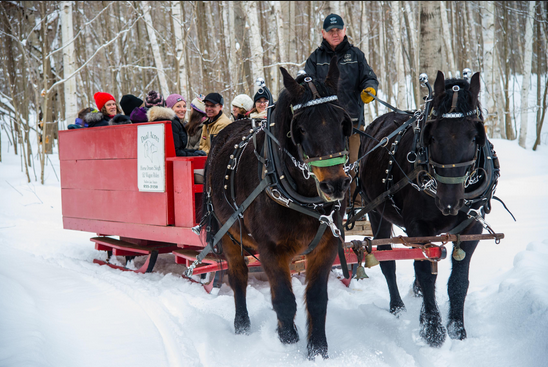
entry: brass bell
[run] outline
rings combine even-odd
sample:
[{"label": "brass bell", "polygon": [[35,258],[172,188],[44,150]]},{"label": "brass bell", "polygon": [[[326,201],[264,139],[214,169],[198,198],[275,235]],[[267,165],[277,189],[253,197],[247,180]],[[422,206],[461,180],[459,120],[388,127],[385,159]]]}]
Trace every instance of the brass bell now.
[{"label": "brass bell", "polygon": [[355,278],[358,280],[369,278],[366,273],[364,268],[361,264],[357,269]]},{"label": "brass bell", "polygon": [[365,266],[368,268],[370,268],[374,266],[379,265],[379,261],[376,258],[372,253],[370,253],[365,256]]},{"label": "brass bell", "polygon": [[462,261],[466,256],[466,252],[459,247],[455,247],[452,254],[453,258],[457,261]]}]

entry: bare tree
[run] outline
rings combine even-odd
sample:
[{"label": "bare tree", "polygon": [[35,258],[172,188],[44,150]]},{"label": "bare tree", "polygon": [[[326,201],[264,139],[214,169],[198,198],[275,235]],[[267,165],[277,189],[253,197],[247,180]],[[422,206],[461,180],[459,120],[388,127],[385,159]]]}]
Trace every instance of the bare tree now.
[{"label": "bare tree", "polygon": [[397,76],[396,81],[398,86],[396,104],[402,108],[406,108],[406,82],[404,73],[403,54],[403,40],[400,22],[401,6],[400,1],[391,2],[391,10],[394,39],[395,52],[394,55],[395,65]]},{"label": "bare tree", "polygon": [[172,19],[173,30],[174,32],[176,44],[176,67],[177,71],[176,88],[177,93],[183,93],[183,95],[188,96],[187,84],[188,86],[187,77],[187,73],[185,65],[186,61],[185,59],[186,47],[186,31],[182,31],[185,27],[185,22],[180,1],[171,1]]},{"label": "bare tree", "polygon": [[526,148],[526,142],[528,126],[528,119],[529,105],[528,101],[531,76],[533,50],[532,46],[533,30],[533,24],[535,12],[535,2],[531,1],[528,8],[526,20],[525,42],[523,67],[524,67],[521,93],[520,116],[521,118],[520,123],[519,144],[522,148]]},{"label": "bare tree", "polygon": [[76,66],[73,29],[72,8],[72,1],[63,1],[61,5],[62,43],[63,43],[63,65],[64,77],[66,81],[64,84],[64,91],[65,117],[67,121],[76,117],[78,111],[76,89],[76,78],[69,78],[69,76],[74,74]]},{"label": "bare tree", "polygon": [[436,1],[424,1],[420,3],[420,34],[421,38],[420,45],[420,67],[421,73],[426,73],[431,78],[430,82],[433,83],[438,70],[444,71],[441,56],[441,48],[442,50],[441,40],[439,36],[439,30],[441,27],[440,2]]},{"label": "bare tree", "polygon": [[259,77],[264,78],[263,52],[264,53],[261,40],[260,31],[257,13],[257,6],[256,2],[248,1],[246,7],[248,10],[248,20],[250,28],[251,37],[250,42],[251,55],[252,75],[252,79],[254,80]]},{"label": "bare tree", "polygon": [[159,43],[158,43],[150,12],[151,7],[148,1],[141,1],[141,8],[143,12],[144,19],[147,25],[147,30],[151,45],[153,54],[156,65],[158,78],[160,82],[161,93],[165,96],[169,95],[169,90],[166,79],[162,58],[159,47]]}]

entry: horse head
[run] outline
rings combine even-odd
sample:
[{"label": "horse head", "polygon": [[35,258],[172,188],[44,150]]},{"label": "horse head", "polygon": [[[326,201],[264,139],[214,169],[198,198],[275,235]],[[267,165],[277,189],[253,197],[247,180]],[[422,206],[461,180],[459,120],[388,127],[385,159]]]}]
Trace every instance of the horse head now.
[{"label": "horse head", "polygon": [[469,83],[461,79],[453,79],[445,80],[442,72],[439,70],[434,86],[433,112],[424,129],[424,145],[428,148],[430,173],[436,179],[437,185],[435,200],[436,206],[445,215],[457,215],[466,200],[465,187],[476,164],[478,151],[485,144],[486,135],[481,115],[478,97],[480,89],[480,82],[479,73],[474,74]]},{"label": "horse head", "polygon": [[324,81],[313,80],[310,76],[300,76],[295,79],[289,75],[286,69],[281,68],[285,89],[278,102],[282,118],[275,123],[282,121],[282,127],[278,136],[282,141],[283,148],[299,159],[300,166],[305,168],[314,178],[317,193],[326,203],[343,199],[350,185],[351,179],[345,172],[344,165],[348,159],[348,138],[352,132],[352,125],[351,118],[340,105],[336,96],[339,73],[336,58],[332,58],[327,76]]}]

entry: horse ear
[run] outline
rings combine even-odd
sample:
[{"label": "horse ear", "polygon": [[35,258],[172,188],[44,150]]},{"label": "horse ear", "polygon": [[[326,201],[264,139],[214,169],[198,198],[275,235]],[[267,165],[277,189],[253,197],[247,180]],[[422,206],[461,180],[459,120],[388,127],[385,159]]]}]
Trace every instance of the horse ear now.
[{"label": "horse ear", "polygon": [[471,91],[473,101],[476,101],[478,97],[480,90],[480,74],[481,73],[477,72],[472,76],[470,83],[470,93]]},{"label": "horse ear", "polygon": [[327,86],[332,89],[336,93],[337,93],[339,77],[340,75],[339,69],[337,63],[337,57],[335,56],[331,59],[328,71],[328,73],[324,82],[326,86]]},{"label": "horse ear", "polygon": [[285,87],[293,98],[298,98],[304,92],[305,88],[295,81],[295,79],[289,74],[285,68],[281,67],[280,66],[280,70],[283,76],[283,82]]},{"label": "horse ear", "polygon": [[437,76],[434,85],[434,94],[438,96],[439,96],[444,92],[445,88],[445,81],[443,72],[442,72],[438,70]]}]

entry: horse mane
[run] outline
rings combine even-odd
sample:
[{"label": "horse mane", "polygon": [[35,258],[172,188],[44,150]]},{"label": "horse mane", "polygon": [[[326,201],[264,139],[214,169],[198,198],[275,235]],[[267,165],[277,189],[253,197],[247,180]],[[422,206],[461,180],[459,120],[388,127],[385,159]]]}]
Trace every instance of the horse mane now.
[{"label": "horse mane", "polygon": [[449,112],[452,106],[453,92],[452,88],[457,85],[460,89],[458,94],[457,105],[454,112],[466,113],[473,110],[477,109],[481,110],[479,99],[474,100],[470,87],[470,83],[463,79],[452,78],[445,80],[445,90],[439,95],[434,95],[433,107],[438,116]]}]

